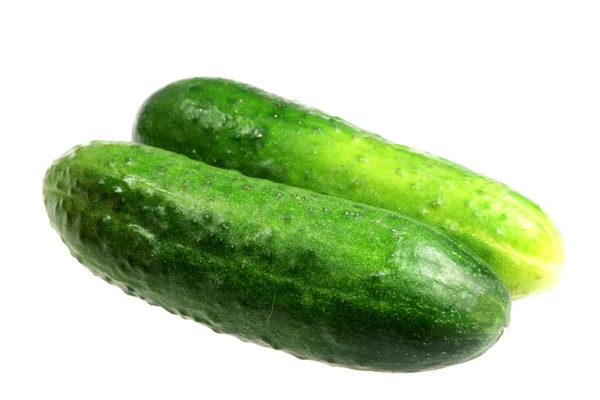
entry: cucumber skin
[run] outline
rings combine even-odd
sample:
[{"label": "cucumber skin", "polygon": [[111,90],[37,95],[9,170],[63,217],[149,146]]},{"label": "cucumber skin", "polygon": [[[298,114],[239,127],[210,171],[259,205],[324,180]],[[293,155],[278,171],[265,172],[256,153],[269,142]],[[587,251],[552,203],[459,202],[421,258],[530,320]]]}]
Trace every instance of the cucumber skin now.
[{"label": "cucumber skin", "polygon": [[56,161],[46,173],[43,186],[45,206],[52,224],[74,256],[95,274],[154,305],[244,340],[283,350],[296,356],[356,369],[396,372],[411,372],[450,366],[479,356],[497,341],[508,321],[511,303],[507,289],[477,256],[441,232],[385,210],[245,176],[237,172],[215,168],[180,155],[142,145],[113,142],[93,142],[86,146],[75,148]]},{"label": "cucumber skin", "polygon": [[134,141],[174,151],[215,166],[237,170],[245,174],[348,199],[397,212],[439,228],[467,245],[488,263],[508,287],[514,299],[548,290],[557,283],[563,258],[563,245],[559,232],[549,218],[536,204],[504,185],[444,159],[395,144],[337,118],[238,82],[216,78],[193,78],[172,83],[152,95],[140,109],[133,131]]}]

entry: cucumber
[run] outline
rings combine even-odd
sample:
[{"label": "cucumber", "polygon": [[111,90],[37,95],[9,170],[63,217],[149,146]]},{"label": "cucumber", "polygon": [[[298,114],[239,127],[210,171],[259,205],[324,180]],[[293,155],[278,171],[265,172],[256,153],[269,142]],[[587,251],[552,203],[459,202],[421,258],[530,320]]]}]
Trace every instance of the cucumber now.
[{"label": "cucumber", "polygon": [[477,357],[495,343],[508,323],[511,301],[507,289],[481,259],[442,232],[388,211],[263,180],[246,177],[238,172],[215,168],[180,155],[143,145],[113,142],[93,142],[87,146],[77,147],[53,163],[46,173],[43,184],[45,206],[51,222],[74,256],[93,272],[128,293],[184,317],[245,340],[285,351],[298,357],[356,369],[387,371],[417,371],[444,367]]},{"label": "cucumber", "polygon": [[546,290],[554,286],[558,278],[563,257],[563,247],[560,234],[550,219],[536,204],[502,184],[441,158],[392,143],[337,118],[241,83],[218,78],[194,78],[173,83],[153,94],[140,109],[133,131],[134,141],[174,151],[215,166],[237,170],[245,174],[352,200],[397,212],[439,228],[468,246],[488,263],[508,287],[514,299]]}]

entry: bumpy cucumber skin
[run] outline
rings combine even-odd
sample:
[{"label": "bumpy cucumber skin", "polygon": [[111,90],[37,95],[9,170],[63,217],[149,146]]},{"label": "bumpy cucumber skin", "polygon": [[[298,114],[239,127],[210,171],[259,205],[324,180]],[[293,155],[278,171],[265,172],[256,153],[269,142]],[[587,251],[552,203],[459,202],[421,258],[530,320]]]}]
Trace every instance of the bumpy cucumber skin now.
[{"label": "bumpy cucumber skin", "polygon": [[489,264],[507,285],[514,299],[546,290],[554,286],[558,278],[563,257],[563,245],[559,232],[549,218],[536,204],[504,185],[444,159],[396,144],[354,126],[345,121],[241,83],[217,78],[192,78],[171,84],[152,95],[140,109],[133,132],[134,141],[174,151],[219,167],[237,170],[249,176],[263,178],[391,210],[437,227],[466,244]]},{"label": "bumpy cucumber skin", "polygon": [[245,176],[235,171],[218,169],[171,152],[137,144],[109,142],[95,142],[74,149],[55,162],[46,173],[43,186],[45,206],[51,222],[74,256],[94,273],[132,294],[171,312],[203,323],[215,330],[290,353],[298,357],[356,369],[401,372],[419,371],[453,365],[479,356],[497,341],[508,322],[511,302],[509,292],[479,257],[441,232],[393,213],[345,200]]}]

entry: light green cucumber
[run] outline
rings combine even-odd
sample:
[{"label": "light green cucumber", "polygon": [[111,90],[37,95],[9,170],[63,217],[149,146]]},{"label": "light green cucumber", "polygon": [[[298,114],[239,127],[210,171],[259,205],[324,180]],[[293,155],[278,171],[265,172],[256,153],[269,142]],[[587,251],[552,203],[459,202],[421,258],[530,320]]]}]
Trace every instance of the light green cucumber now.
[{"label": "light green cucumber", "polygon": [[467,245],[488,263],[507,285],[514,299],[549,289],[556,284],[563,257],[563,244],[558,231],[548,216],[533,202],[504,185],[447,160],[393,143],[332,116],[241,83],[217,78],[194,78],[173,83],[153,94],[140,109],[133,132],[134,141],[171,150],[219,167],[237,170],[248,176],[263,178],[387,209],[437,227]]}]

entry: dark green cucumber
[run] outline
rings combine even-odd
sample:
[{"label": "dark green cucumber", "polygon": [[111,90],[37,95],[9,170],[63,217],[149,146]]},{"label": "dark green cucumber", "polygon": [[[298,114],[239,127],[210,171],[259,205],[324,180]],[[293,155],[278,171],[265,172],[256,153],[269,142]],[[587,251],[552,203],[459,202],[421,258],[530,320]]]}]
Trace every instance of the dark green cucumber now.
[{"label": "dark green cucumber", "polygon": [[174,151],[219,167],[237,170],[245,174],[352,200],[397,212],[437,227],[466,244],[489,264],[507,285],[514,299],[551,288],[557,280],[563,255],[563,246],[559,233],[547,215],[535,204],[506,186],[441,158],[392,143],[339,119],[241,83],[215,78],[195,78],[177,82],[167,86],[151,96],[140,109],[133,135],[135,141]]},{"label": "dark green cucumber", "polygon": [[284,350],[296,356],[351,368],[384,371],[418,371],[452,365],[477,357],[496,342],[509,321],[510,295],[502,283],[475,254],[439,231],[390,212],[350,201],[245,176],[235,171],[219,169],[167,151],[138,144],[97,142],[75,148],[58,160],[47,171],[43,185],[45,206],[52,224],[77,259],[95,273],[129,293],[185,317],[246,340]]}]

